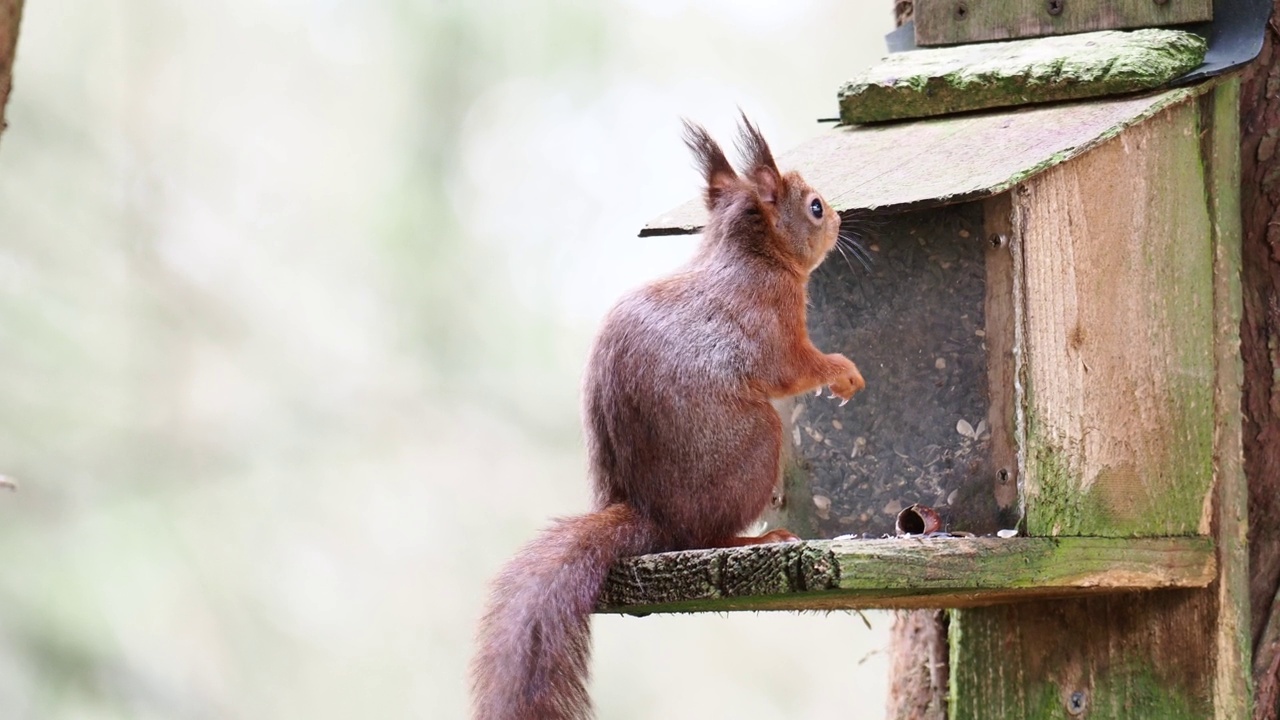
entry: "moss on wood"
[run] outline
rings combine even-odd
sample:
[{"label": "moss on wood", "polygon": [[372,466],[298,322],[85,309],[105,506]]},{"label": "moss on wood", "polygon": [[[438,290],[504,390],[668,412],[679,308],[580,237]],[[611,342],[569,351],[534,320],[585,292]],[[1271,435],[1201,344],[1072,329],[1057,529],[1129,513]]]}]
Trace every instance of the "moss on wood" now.
[{"label": "moss on wood", "polygon": [[[1036,178],[1013,195],[1022,204],[1015,216],[1025,234],[1028,297],[1026,374],[1027,528],[1032,534],[1141,535],[1215,532],[1219,575],[1210,589],[1104,596],[961,610],[950,615],[951,718],[1000,720],[1075,717],[1144,720],[1249,716],[1249,638],[1247,618],[1244,487],[1240,445],[1240,320],[1237,85],[1228,78],[1192,103],[1170,108],[1084,157]],[[1127,474],[1115,470],[1129,458],[1140,458]],[[1102,442],[1114,442],[1121,452],[1103,453]]]},{"label": "moss on wood", "polygon": [[1207,45],[1203,38],[1189,32],[1161,29],[1145,29],[1131,32],[1107,31],[1057,37],[920,50],[894,54],[844,85],[838,93],[842,123],[853,124],[922,117],[991,108],[1129,93],[1160,87],[1202,63]]},{"label": "moss on wood", "polygon": [[1164,538],[1135,540],[1104,538],[1018,538],[902,538],[878,540],[821,541],[657,554],[621,560],[612,568],[600,604],[601,611],[634,613],[785,609],[829,609],[871,607],[949,607],[978,605],[1040,597],[1058,597],[1084,593],[1176,587],[1203,587],[1214,576],[1214,546],[1208,538]]},{"label": "moss on wood", "polygon": [[1212,656],[1204,645],[1212,625],[1212,613],[1203,592],[1176,591],[1135,596],[1102,596],[1049,603],[1033,603],[954,611],[949,628],[951,683],[950,716],[956,720],[1040,720],[1075,717],[1112,720],[1179,720],[1212,717]]},{"label": "moss on wood", "polygon": [[1019,194],[1028,306],[1026,323],[1027,529],[1031,535],[1149,536],[1207,533],[1203,512],[1213,478],[1213,260],[1196,102],[1184,102],[1132,128],[1090,153],[1027,182]]}]

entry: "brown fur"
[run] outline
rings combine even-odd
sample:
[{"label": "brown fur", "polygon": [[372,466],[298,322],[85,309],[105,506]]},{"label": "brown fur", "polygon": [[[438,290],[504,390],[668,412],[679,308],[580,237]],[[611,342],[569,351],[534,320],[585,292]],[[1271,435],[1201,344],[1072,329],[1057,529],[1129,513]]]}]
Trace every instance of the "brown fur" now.
[{"label": "brown fur", "polygon": [[[779,471],[782,424],[769,401],[829,385],[835,395],[848,399],[864,385],[855,365],[842,355],[820,353],[808,339],[805,318],[807,277],[835,244],[840,218],[796,173],[780,173],[759,130],[743,117],[739,147],[746,161],[740,177],[704,129],[686,122],[686,139],[704,176],[710,218],[699,253],[682,271],[623,298],[606,318],[592,352],[584,383],[584,420],[596,511],[561,521],[523,549],[499,575],[480,629],[472,672],[475,720],[582,720],[593,716],[587,691],[590,618],[610,565],[619,557],[668,550],[728,546],[796,539],[780,529],[759,538],[737,537],[766,508]],[[810,211],[816,198],[823,213],[819,220]]]}]

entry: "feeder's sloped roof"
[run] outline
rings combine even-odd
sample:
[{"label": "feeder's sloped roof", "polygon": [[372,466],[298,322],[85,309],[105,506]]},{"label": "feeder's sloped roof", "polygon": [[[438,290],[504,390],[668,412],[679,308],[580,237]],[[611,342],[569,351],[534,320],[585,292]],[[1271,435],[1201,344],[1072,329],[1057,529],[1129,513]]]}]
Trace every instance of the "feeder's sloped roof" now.
[{"label": "feeder's sloped roof", "polygon": [[[1203,86],[1132,97],[1043,106],[895,123],[833,128],[777,158],[783,171],[795,169],[842,214],[865,212],[897,212],[977,199],[999,194],[1036,174],[1079,155],[1131,126],[1203,91]],[[695,233],[701,230],[707,218],[701,200],[692,200],[650,222],[640,231],[641,236]]]}]

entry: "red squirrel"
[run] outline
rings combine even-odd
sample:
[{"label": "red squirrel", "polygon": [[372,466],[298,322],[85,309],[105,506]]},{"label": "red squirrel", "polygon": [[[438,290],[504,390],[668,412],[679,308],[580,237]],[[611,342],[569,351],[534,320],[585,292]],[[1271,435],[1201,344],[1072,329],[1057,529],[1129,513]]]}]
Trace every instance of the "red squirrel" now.
[{"label": "red squirrel", "polygon": [[589,622],[610,566],[620,557],[674,550],[724,547],[798,540],[792,533],[778,528],[760,537],[738,536],[766,509],[779,474],[783,426],[770,401],[825,387],[846,401],[865,384],[855,364],[841,354],[824,354],[811,343],[806,328],[806,281],[837,241],[839,216],[796,172],[781,173],[759,129],[742,116],[739,147],[745,163],[740,176],[705,129],[685,121],[685,139],[705,180],[704,201],[710,216],[698,252],[686,267],[623,298],[608,314],[591,351],[584,382],[584,422],[595,508],[588,514],[560,519],[518,553],[494,581],[489,605],[480,625],[472,671],[474,720],[582,720],[593,716],[586,686],[590,645]]}]

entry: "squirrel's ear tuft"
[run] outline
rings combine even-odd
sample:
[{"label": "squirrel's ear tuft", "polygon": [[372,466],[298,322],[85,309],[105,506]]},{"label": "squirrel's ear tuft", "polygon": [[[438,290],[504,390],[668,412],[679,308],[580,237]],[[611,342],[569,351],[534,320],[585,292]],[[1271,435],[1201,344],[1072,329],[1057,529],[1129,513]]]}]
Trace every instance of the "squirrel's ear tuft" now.
[{"label": "squirrel's ear tuft", "polygon": [[771,150],[757,127],[746,116],[740,109],[740,135],[738,143],[738,149],[745,163],[742,171],[755,185],[761,199],[771,203],[775,202],[780,193],[783,180],[774,160]]},{"label": "squirrel's ear tuft", "polygon": [[703,175],[705,183],[705,202],[708,210],[712,210],[721,196],[738,182],[738,177],[719,145],[714,141],[703,127],[687,120],[682,120],[685,130],[684,141],[694,155],[699,169]]}]

